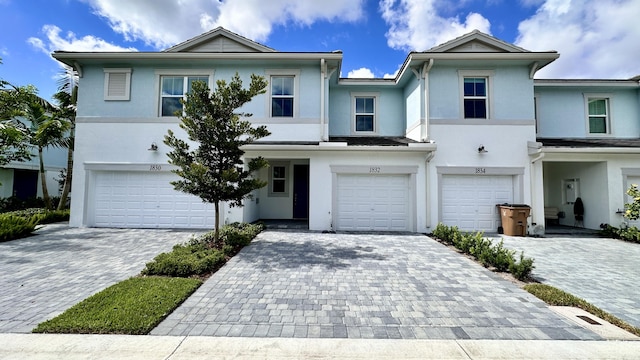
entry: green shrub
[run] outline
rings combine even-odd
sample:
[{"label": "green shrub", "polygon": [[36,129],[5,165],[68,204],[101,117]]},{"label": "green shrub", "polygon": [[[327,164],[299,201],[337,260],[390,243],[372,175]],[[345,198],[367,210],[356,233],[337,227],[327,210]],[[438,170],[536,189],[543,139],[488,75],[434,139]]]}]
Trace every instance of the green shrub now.
[{"label": "green shrub", "polygon": [[183,245],[179,244],[174,246],[173,251],[168,253],[162,253],[155,257],[153,261],[147,263],[145,268],[142,272],[143,275],[157,275],[177,277],[188,277],[194,275],[202,275],[211,272],[224,263],[225,259],[225,254],[221,251],[213,249],[201,244],[191,244]]},{"label": "green shrub", "polygon": [[[22,199],[15,196],[13,196],[6,198],[0,198],[0,213],[27,209],[34,208],[45,208],[45,203],[43,199],[39,197],[37,198],[34,197],[26,199]],[[58,197],[51,197],[51,203],[55,208],[59,202],[60,198]],[[68,209],[68,204],[64,207]]]},{"label": "green shrub", "polygon": [[147,263],[145,268],[142,272],[143,275],[159,275],[164,276],[187,277],[195,275],[202,275],[212,272],[226,261],[226,256],[232,256],[245,246],[260,232],[265,228],[262,224],[233,223],[233,224],[223,226],[220,230],[220,240],[217,244],[214,240],[216,234],[212,231],[191,239],[185,244],[175,245],[172,251],[168,253],[163,253],[155,257],[153,261]]},{"label": "green shrub", "polygon": [[600,227],[601,228],[600,232],[601,236],[613,238],[622,240],[630,242],[640,243],[640,230],[634,226],[619,228],[614,227],[608,224],[601,224]]},{"label": "green shrub", "polygon": [[39,216],[35,215],[28,218],[23,217],[10,214],[0,214],[0,242],[16,239],[28,236],[35,230],[38,223]]},{"label": "green shrub", "polygon": [[640,243],[640,230],[636,227],[632,226],[630,227],[624,228],[619,230],[619,235],[621,239],[626,241]]},{"label": "green shrub", "polygon": [[534,260],[530,258],[525,258],[522,252],[518,263],[515,258],[515,251],[504,248],[503,241],[495,245],[488,239],[483,238],[483,232],[471,233],[461,233],[457,227],[450,227],[443,224],[439,223],[434,230],[432,235],[447,244],[452,245],[463,252],[472,255],[485,267],[493,266],[497,271],[501,272],[510,271],[518,280],[524,280],[528,278],[534,268],[533,264]]},{"label": "green shrub", "polygon": [[481,253],[485,252],[491,248],[491,241],[483,238],[483,232],[478,232],[476,233],[471,233],[467,234],[468,242],[468,253],[473,256],[477,259],[479,259]]},{"label": "green shrub", "polygon": [[530,277],[531,273],[535,266],[533,265],[534,261],[532,258],[528,258],[524,257],[524,253],[522,251],[520,255],[520,262],[513,261],[509,266],[509,272],[517,279],[523,281]]},{"label": "green shrub", "polygon": [[505,272],[509,270],[510,265],[514,262],[514,257],[515,251],[504,248],[502,239],[497,245],[494,245],[487,248],[480,254],[479,261],[484,264],[490,264],[495,267],[497,271],[501,272]]},{"label": "green shrub", "polygon": [[225,245],[233,247],[243,247],[248,245],[255,236],[257,236],[265,227],[261,224],[256,224],[240,223],[236,222],[223,227],[220,232],[220,237]]}]

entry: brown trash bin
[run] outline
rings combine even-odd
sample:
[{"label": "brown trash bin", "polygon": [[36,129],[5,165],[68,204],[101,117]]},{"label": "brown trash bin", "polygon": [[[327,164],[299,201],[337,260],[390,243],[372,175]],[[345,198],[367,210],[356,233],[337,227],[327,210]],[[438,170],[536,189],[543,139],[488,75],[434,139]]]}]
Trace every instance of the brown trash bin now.
[{"label": "brown trash bin", "polygon": [[499,204],[498,206],[500,210],[503,232],[504,235],[513,236],[526,236],[527,228],[527,219],[530,213],[531,207],[523,204]]}]

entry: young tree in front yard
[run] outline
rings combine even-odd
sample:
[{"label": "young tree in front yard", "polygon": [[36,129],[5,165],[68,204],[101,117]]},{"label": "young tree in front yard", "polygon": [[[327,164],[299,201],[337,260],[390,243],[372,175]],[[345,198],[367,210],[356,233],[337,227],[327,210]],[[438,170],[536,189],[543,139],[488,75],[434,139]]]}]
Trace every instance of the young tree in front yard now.
[{"label": "young tree in front yard", "polygon": [[219,210],[220,202],[229,202],[231,206],[242,206],[242,200],[250,196],[251,191],[265,186],[266,182],[252,177],[253,172],[267,166],[266,160],[261,157],[253,158],[245,164],[243,160],[244,151],[240,147],[251,143],[270,134],[265,126],[253,127],[247,119],[252,114],[239,112],[238,109],[257,95],[265,93],[267,84],[263,77],[252,74],[249,88],[244,90],[240,76],[236,73],[229,83],[223,80],[218,80],[216,89],[212,92],[204,82],[199,81],[193,82],[192,89],[183,102],[183,113],[177,114],[181,119],[180,127],[186,131],[189,140],[197,144],[193,150],[185,140],[177,138],[170,129],[163,142],[173,149],[168,155],[169,163],[179,167],[173,171],[183,179],[171,183],[177,190],[199,196],[204,202],[213,203],[215,210],[215,242],[219,240]]},{"label": "young tree in front yard", "polygon": [[631,197],[633,201],[624,205],[625,209],[624,217],[630,220],[637,220],[640,216],[640,190],[637,184],[632,184],[627,191],[627,195]]}]

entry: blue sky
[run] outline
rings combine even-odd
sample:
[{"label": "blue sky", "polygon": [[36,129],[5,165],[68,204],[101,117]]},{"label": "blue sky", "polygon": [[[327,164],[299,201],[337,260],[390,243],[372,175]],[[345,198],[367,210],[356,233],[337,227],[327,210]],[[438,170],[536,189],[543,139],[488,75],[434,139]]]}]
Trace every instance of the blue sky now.
[{"label": "blue sky", "polygon": [[221,26],[281,51],[324,51],[343,50],[342,77],[378,77],[393,76],[410,50],[421,51],[476,29],[533,51],[558,50],[561,58],[538,73],[537,78],[629,78],[640,74],[640,40],[640,1],[634,0],[324,0],[18,0],[0,0],[0,19],[4,29],[0,38],[0,78],[17,85],[34,84],[40,91],[41,96],[48,98],[56,91],[56,76],[60,71],[59,64],[48,55],[55,50],[82,51],[158,51],[216,27]]}]

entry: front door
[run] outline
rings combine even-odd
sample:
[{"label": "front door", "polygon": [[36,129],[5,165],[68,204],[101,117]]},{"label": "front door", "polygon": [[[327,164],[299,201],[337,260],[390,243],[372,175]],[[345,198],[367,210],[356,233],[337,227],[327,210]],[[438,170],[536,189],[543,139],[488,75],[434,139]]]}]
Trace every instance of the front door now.
[{"label": "front door", "polygon": [[294,183],[293,186],[293,219],[308,219],[309,199],[309,165],[294,165],[293,178]]},{"label": "front door", "polygon": [[20,199],[25,200],[31,198],[35,198],[37,194],[37,188],[38,178],[39,172],[34,170],[14,169],[13,195]]}]

